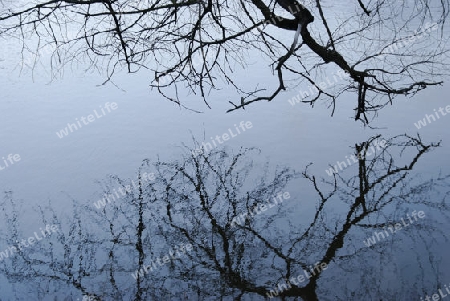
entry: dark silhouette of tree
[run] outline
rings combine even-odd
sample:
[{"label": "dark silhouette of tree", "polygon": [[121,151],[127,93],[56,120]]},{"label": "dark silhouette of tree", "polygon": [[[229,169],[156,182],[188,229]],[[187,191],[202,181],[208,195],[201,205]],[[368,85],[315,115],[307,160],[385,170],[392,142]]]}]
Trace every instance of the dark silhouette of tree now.
[{"label": "dark silhouette of tree", "polygon": [[[356,145],[354,165],[325,179],[312,175],[309,164],[301,174],[285,167],[274,167],[267,163],[259,164],[257,149],[242,149],[236,152],[215,149],[205,154],[192,153],[189,148],[180,160],[169,162],[158,161],[152,165],[145,159],[134,181],[112,177],[104,182],[104,193],[121,197],[110,198],[102,208],[73,201],[73,209],[65,214],[56,211],[54,204],[38,207],[38,223],[59,225],[58,233],[0,262],[0,270],[5,280],[0,283],[13,288],[15,299],[31,298],[39,300],[55,296],[56,300],[81,300],[81,295],[100,300],[260,300],[269,296],[290,300],[409,300],[420,295],[423,289],[433,284],[424,279],[434,272],[431,267],[440,261],[428,256],[437,248],[429,242],[446,240],[446,233],[440,230],[442,220],[449,222],[449,208],[440,192],[448,192],[448,176],[438,176],[430,180],[424,180],[413,175],[412,170],[423,155],[440,144],[425,144],[420,137],[401,135],[386,140],[385,146],[375,148],[374,143],[381,140],[380,135]],[[28,236],[18,203],[9,192],[1,205],[5,224],[0,235],[9,245]],[[365,242],[375,231],[385,231],[413,210],[425,212],[426,217],[368,246]],[[168,250],[182,244],[193,247],[164,263],[152,266],[151,262],[168,254]],[[419,267],[410,279],[402,273],[403,264],[395,256],[413,257]],[[303,187],[302,197],[289,192],[293,185]],[[156,175],[152,181],[145,180],[146,174],[153,171]],[[313,266],[325,266],[312,272]],[[394,284],[388,279],[399,278]],[[8,246],[1,246],[0,252]]]},{"label": "dark silhouette of tree", "polygon": [[[355,119],[368,123],[368,113],[377,111],[389,103],[398,95],[412,95],[428,87],[441,84],[447,69],[448,36],[444,31],[450,6],[448,0],[434,2],[427,0],[417,1],[351,0],[326,4],[319,0],[303,4],[296,0],[244,0],[240,1],[184,0],[145,1],[125,0],[49,0],[5,3],[0,9],[0,36],[19,37],[23,42],[24,56],[28,57],[49,46],[54,50],[51,65],[55,73],[68,64],[87,64],[93,68],[105,68],[109,80],[117,69],[125,68],[132,73],[144,68],[154,73],[152,84],[166,98],[186,107],[180,99],[179,89],[187,87],[202,98],[208,107],[208,94],[223,83],[234,87],[241,96],[240,101],[230,101],[232,111],[262,100],[271,101],[288,88],[308,84],[312,88],[308,98],[299,97],[298,100],[312,105],[320,98],[325,98],[334,107],[337,98],[347,91],[356,93]],[[276,76],[277,87],[270,91],[258,88],[256,82],[250,87],[232,75],[237,65],[246,66],[251,59],[247,53],[264,55],[263,63],[268,62]],[[337,83],[334,92],[327,88],[327,80],[333,72],[333,66],[347,75],[347,79]]]},{"label": "dark silhouette of tree", "polygon": [[[168,223],[195,247],[196,255],[191,258],[199,268],[193,269],[189,279],[202,279],[203,290],[214,287],[221,291],[214,298],[225,295],[238,300],[258,296],[265,297],[280,284],[280,288],[286,287],[277,295],[284,299],[290,297],[305,300],[326,300],[327,295],[331,300],[366,300],[384,295],[387,300],[401,300],[410,288],[405,280],[405,287],[392,293],[375,291],[375,287],[370,282],[347,295],[346,289],[352,288],[351,282],[347,287],[341,278],[348,277],[347,273],[359,274],[361,260],[365,270],[376,269],[376,261],[372,267],[367,261],[372,252],[383,252],[384,256],[391,258],[400,248],[409,248],[410,244],[387,247],[391,238],[370,249],[365,246],[362,241],[375,230],[397,222],[408,213],[404,210],[423,208],[433,211],[439,201],[423,202],[423,198],[432,188],[432,182],[411,185],[411,171],[422,155],[440,144],[424,144],[420,139],[403,135],[386,140],[386,147],[373,153],[373,142],[382,137],[376,136],[354,147],[358,156],[356,175],[348,178],[335,174],[331,180],[319,180],[309,172],[309,166],[301,175],[318,195],[314,206],[296,197],[276,206],[273,213],[260,213],[236,223],[235,218],[244,212],[252,213],[257,206],[284,189],[286,181],[296,176],[285,169],[274,175],[275,185],[255,180],[252,191],[242,191],[246,186],[244,181],[236,181],[233,172],[240,155],[230,156],[221,151],[188,159],[193,163],[187,162],[164,164],[162,170],[171,169],[165,180],[167,194],[163,200],[167,208]],[[286,280],[308,271],[317,262],[327,264],[331,268],[317,272],[301,285],[286,285]],[[420,229],[433,233],[433,222],[427,219]],[[411,226],[398,235],[414,236],[415,227]],[[441,214],[448,217],[448,205],[442,204]],[[379,280],[383,278],[383,273],[378,272],[374,277]],[[392,261],[390,272],[395,272],[396,263]],[[407,155],[411,156],[404,161],[398,157]],[[411,291],[412,296],[418,297],[418,291]],[[445,177],[440,177],[438,182],[449,180]],[[179,239],[168,234],[167,239]],[[203,274],[205,268],[213,272]],[[345,275],[340,274],[339,269],[346,271]],[[178,207],[180,200],[187,200]],[[337,282],[341,287],[336,292]],[[370,150],[372,157],[366,155]]]}]

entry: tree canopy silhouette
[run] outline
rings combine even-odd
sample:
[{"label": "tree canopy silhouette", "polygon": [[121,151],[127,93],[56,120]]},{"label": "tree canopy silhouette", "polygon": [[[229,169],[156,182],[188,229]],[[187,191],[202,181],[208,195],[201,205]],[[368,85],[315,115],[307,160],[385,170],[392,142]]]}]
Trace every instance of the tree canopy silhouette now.
[{"label": "tree canopy silhouette", "polygon": [[[55,71],[68,64],[87,64],[93,68],[105,68],[108,80],[117,69],[125,68],[131,73],[143,68],[153,71],[152,85],[166,98],[183,106],[190,106],[180,99],[179,89],[186,87],[201,97],[207,106],[210,91],[225,84],[233,86],[240,95],[240,99],[230,99],[230,111],[243,108],[254,102],[281,98],[280,91],[307,84],[315,93],[298,100],[313,105],[320,97],[335,106],[337,98],[347,91],[355,93],[355,119],[368,123],[368,113],[374,113],[389,103],[398,95],[411,95],[430,86],[441,84],[447,69],[448,36],[445,32],[445,21],[450,9],[449,0],[435,1],[423,0],[383,1],[348,0],[341,2],[282,0],[273,1],[259,0],[223,1],[201,0],[164,0],[160,1],[112,0],[69,0],[25,1],[4,1],[0,9],[0,36],[13,36],[22,39],[25,55],[39,54],[44,46],[54,50],[51,63]],[[275,87],[270,90],[257,88],[259,83],[244,81],[232,74],[237,65],[246,66],[256,54],[261,56],[259,63],[272,65],[266,70],[269,77],[273,71]],[[349,78],[329,90],[324,77],[336,68],[347,74]]]}]

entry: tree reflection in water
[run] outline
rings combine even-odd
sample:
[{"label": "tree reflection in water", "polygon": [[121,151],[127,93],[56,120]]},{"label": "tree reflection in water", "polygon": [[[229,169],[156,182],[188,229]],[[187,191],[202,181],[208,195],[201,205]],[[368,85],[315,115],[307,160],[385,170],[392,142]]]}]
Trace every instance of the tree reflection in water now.
[{"label": "tree reflection in water", "polygon": [[[192,149],[187,148],[181,160],[151,163],[145,159],[138,171],[138,188],[127,192],[123,198],[107,205],[101,211],[74,200],[69,217],[57,212],[55,202],[37,208],[37,219],[44,224],[57,224],[61,230],[57,235],[0,263],[0,269],[6,280],[1,284],[2,290],[11,290],[11,299],[58,300],[96,299],[101,300],[261,300],[274,293],[283,300],[410,300],[436,284],[430,277],[437,273],[439,243],[447,237],[441,225],[448,225],[449,208],[441,191],[448,191],[448,176],[439,175],[425,181],[411,172],[424,154],[440,145],[424,143],[419,137],[401,135],[386,139],[386,147],[369,156],[359,156],[356,164],[340,173],[319,178],[312,174],[310,164],[301,173],[285,167],[258,166],[256,149],[241,149],[235,153],[217,148],[206,154],[192,155]],[[1,236],[11,245],[29,231],[23,227],[24,220],[20,206],[11,193],[6,193],[3,203],[4,226]],[[287,188],[305,184],[316,193],[314,207],[299,201],[301,194],[290,189],[290,199],[260,214],[233,223],[244,211],[248,213]],[[426,212],[426,217],[369,247],[363,243],[368,237],[399,221],[413,210]],[[191,244],[193,250],[144,275],[132,277],[132,273],[143,268],[151,259],[164,256],[170,246]],[[303,274],[318,263],[328,267],[309,274],[302,282],[290,282],[289,288],[278,289],[290,279]],[[113,188],[129,185],[128,180],[112,177],[104,182],[104,194]],[[367,152],[373,142],[381,137],[376,136],[354,146],[355,155]],[[145,172],[155,172],[155,181],[144,181],[140,176]]]}]

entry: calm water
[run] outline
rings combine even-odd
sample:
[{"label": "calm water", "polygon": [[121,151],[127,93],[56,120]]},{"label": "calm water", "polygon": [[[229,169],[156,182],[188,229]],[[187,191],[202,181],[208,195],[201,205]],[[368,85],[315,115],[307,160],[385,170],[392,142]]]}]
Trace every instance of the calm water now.
[{"label": "calm water", "polygon": [[[20,223],[25,236],[43,225],[32,207],[52,201],[58,212],[70,212],[71,200],[76,200],[96,211],[92,204],[103,196],[100,183],[110,175],[133,179],[143,159],[156,162],[158,156],[163,160],[180,159],[183,144],[193,146],[192,137],[200,141],[210,142],[212,137],[232,131],[242,122],[250,122],[253,126],[220,145],[235,151],[242,147],[258,147],[261,151],[260,162],[269,161],[274,164],[286,165],[300,171],[313,161],[310,171],[318,177],[329,179],[325,169],[353,153],[353,146],[379,133],[386,137],[402,134],[419,135],[427,142],[442,141],[442,146],[427,154],[414,169],[414,174],[424,179],[449,172],[450,135],[448,129],[450,125],[450,116],[443,117],[418,130],[414,124],[436,109],[450,105],[450,84],[427,89],[412,98],[399,97],[394,104],[383,109],[368,128],[353,120],[353,109],[356,103],[356,94],[339,99],[335,115],[330,118],[331,110],[323,103],[318,103],[314,108],[299,104],[292,106],[288,101],[307,86],[284,92],[271,103],[258,103],[243,110],[226,114],[230,106],[228,100],[236,101],[240,96],[227,87],[210,95],[211,109],[207,109],[196,95],[187,95],[183,98],[186,105],[205,112],[196,113],[179,107],[163,99],[161,95],[149,88],[151,74],[144,71],[134,74],[118,73],[113,84],[100,85],[105,79],[103,75],[84,71],[82,67],[66,70],[63,77],[50,81],[48,70],[38,66],[34,74],[27,68],[21,70],[17,65],[19,58],[16,50],[13,55],[0,57],[0,84],[2,91],[0,98],[0,166],[5,166],[3,159],[10,155],[19,154],[21,159],[0,171],[0,190],[12,192],[15,199],[21,200],[23,213],[28,218]],[[255,59],[252,65],[236,73],[236,77],[252,86],[255,82],[264,87],[273,87],[274,77],[267,76],[267,62]],[[293,207],[301,217],[303,210],[315,208],[315,196],[310,185],[304,182],[296,182],[288,186],[290,194],[300,203]],[[427,283],[450,283],[450,261],[447,252],[449,244],[439,240],[431,247],[434,255],[442,259],[439,269],[439,279],[427,279]],[[70,123],[75,123],[90,114],[97,116],[94,121],[80,127],[61,139],[56,135]],[[399,263],[404,262],[404,274],[413,273],[420,269],[413,265],[414,257],[410,254],[396,258]],[[9,284],[0,282],[0,300],[15,300],[9,295],[12,289]],[[442,220],[442,231],[448,231],[448,221]],[[117,109],[108,111],[107,104],[117,103]],[[357,173],[357,166],[349,166],[348,173]],[[432,199],[439,196],[433,192],[425,196]],[[16,49],[12,41],[7,41],[9,49]],[[0,249],[4,250],[8,245],[0,240]],[[441,187],[440,192],[445,193],[447,188]],[[61,292],[56,300],[63,300]]]}]

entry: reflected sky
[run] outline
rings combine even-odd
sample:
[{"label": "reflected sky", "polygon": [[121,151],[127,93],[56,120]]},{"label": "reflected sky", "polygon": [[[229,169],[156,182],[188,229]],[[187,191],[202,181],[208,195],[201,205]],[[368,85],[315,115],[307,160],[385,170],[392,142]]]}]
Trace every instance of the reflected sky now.
[{"label": "reflected sky", "polygon": [[[24,212],[30,212],[33,205],[44,204],[51,198],[62,210],[74,199],[91,206],[103,193],[98,182],[110,175],[117,175],[124,178],[134,178],[143,158],[153,162],[159,157],[166,161],[180,157],[183,143],[194,148],[192,138],[207,142],[217,135],[222,135],[242,122],[252,122],[252,128],[220,144],[232,150],[242,147],[257,147],[268,160],[275,164],[287,165],[299,171],[313,161],[310,171],[327,178],[325,170],[351,153],[354,145],[376,134],[391,135],[406,133],[410,135],[419,134],[427,143],[442,140],[442,145],[417,164],[414,172],[425,178],[449,171],[450,135],[448,129],[450,125],[450,114],[430,123],[418,130],[414,124],[441,107],[450,105],[450,84],[429,88],[412,97],[397,97],[394,103],[380,111],[368,128],[355,121],[353,112],[357,99],[354,94],[339,98],[334,116],[326,103],[319,102],[312,108],[305,104],[291,105],[288,100],[297,95],[299,90],[307,90],[307,85],[284,91],[271,103],[261,102],[238,111],[224,113],[241,96],[225,85],[221,90],[212,92],[209,97],[212,109],[206,108],[198,96],[186,92],[182,100],[190,107],[203,113],[189,111],[169,102],[149,87],[153,74],[144,70],[135,74],[117,73],[112,81],[103,85],[105,75],[84,70],[82,65],[66,69],[61,77],[51,80],[48,67],[38,65],[33,72],[27,68],[21,69],[17,64],[20,59],[18,50],[0,56],[0,84],[2,91],[0,98],[0,158],[17,153],[21,159],[0,172],[0,190],[13,192],[15,198],[24,200]],[[255,55],[246,69],[237,69],[234,75],[244,84],[275,88],[276,78],[267,72],[269,62]],[[117,103],[117,109],[78,129],[64,138],[59,138],[56,133],[77,119],[89,115],[105,103]],[[306,200],[313,198],[313,193],[302,186],[293,185],[289,190],[290,194]],[[18,49],[14,41],[8,41],[7,49]],[[450,279],[450,272],[443,269],[443,279]],[[347,172],[355,172],[358,166],[350,166]],[[38,223],[31,219],[27,222],[31,227]]]}]

